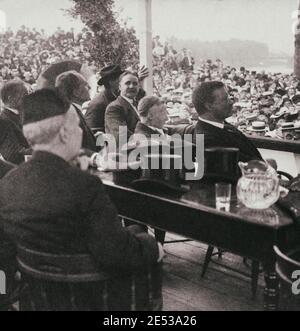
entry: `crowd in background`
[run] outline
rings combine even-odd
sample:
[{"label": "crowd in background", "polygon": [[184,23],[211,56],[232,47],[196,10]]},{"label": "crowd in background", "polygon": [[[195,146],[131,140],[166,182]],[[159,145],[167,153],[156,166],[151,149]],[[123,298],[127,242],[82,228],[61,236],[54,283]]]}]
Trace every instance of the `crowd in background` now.
[{"label": "crowd in background", "polygon": [[[300,104],[300,85],[298,79],[291,74],[271,73],[250,71],[243,67],[237,69],[225,65],[220,59],[214,60],[195,59],[189,49],[177,50],[167,42],[161,42],[160,37],[156,36],[153,40],[153,81],[155,94],[164,99],[167,105],[170,119],[169,123],[189,123],[197,118],[191,99],[193,89],[202,82],[216,80],[224,82],[234,102],[234,114],[228,121],[248,134],[293,140],[300,140],[300,124],[299,120]],[[27,83],[29,88],[34,90],[38,76],[49,65],[60,60],[69,59],[74,59],[91,66],[96,74],[100,68],[96,68],[95,63],[91,58],[89,49],[90,32],[85,28],[79,33],[75,33],[72,29],[66,32],[59,28],[51,35],[47,35],[44,30],[29,29],[23,26],[16,33],[9,29],[0,35],[0,87],[5,82],[12,79],[20,79]]]},{"label": "crowd in background", "polygon": [[243,67],[237,69],[226,65],[218,58],[214,61],[198,59],[197,65],[189,49],[183,49],[180,53],[167,43],[163,45],[157,35],[153,41],[154,73],[154,85],[155,93],[166,101],[170,117],[170,122],[179,123],[189,122],[197,119],[197,114],[194,110],[191,99],[193,89],[202,82],[213,81],[221,81],[226,85],[234,103],[233,114],[228,121],[249,135],[263,136],[282,139],[295,140],[300,140],[300,86],[299,81],[293,74],[273,73],[251,71]]},{"label": "crowd in background", "polygon": [[75,59],[82,63],[87,63],[91,66],[94,66],[89,50],[90,33],[87,29],[83,29],[81,33],[76,34],[73,29],[67,32],[63,31],[60,27],[51,35],[47,35],[44,30],[30,29],[23,26],[15,33],[9,27],[5,32],[0,34],[0,84],[11,79],[19,78],[34,87],[37,79],[40,74],[46,67],[55,62],[66,59]]}]

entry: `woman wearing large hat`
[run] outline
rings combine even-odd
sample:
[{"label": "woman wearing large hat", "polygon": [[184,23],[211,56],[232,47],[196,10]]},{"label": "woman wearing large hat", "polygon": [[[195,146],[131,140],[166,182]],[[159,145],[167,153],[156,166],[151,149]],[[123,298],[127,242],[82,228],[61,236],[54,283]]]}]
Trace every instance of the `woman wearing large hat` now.
[{"label": "woman wearing large hat", "polygon": [[87,123],[91,129],[97,129],[104,132],[104,118],[106,109],[108,105],[116,99],[119,93],[119,78],[123,71],[119,65],[111,65],[104,68],[99,72],[101,77],[97,84],[100,86],[104,86],[104,88],[90,103],[86,112],[85,117]]}]

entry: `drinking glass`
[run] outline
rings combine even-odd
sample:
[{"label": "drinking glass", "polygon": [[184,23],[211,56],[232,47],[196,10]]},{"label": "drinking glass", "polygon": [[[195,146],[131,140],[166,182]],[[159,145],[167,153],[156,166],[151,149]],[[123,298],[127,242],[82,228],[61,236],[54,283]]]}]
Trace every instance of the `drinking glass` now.
[{"label": "drinking glass", "polygon": [[216,202],[216,206],[217,210],[229,212],[230,211],[230,207],[231,193],[232,188],[231,184],[227,183],[217,183],[215,184]]}]

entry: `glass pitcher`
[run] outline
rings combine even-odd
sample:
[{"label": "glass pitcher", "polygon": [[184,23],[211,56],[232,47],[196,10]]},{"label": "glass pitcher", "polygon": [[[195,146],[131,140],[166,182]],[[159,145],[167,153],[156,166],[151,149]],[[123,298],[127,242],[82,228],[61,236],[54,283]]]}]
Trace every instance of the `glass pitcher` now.
[{"label": "glass pitcher", "polygon": [[241,202],[247,207],[253,209],[264,209],[268,208],[272,205],[279,199],[280,194],[279,183],[279,179],[276,170],[266,163],[262,161],[250,161],[249,163],[245,163],[239,162],[239,166],[242,172],[242,176],[239,180],[237,186],[237,196],[240,202]]}]

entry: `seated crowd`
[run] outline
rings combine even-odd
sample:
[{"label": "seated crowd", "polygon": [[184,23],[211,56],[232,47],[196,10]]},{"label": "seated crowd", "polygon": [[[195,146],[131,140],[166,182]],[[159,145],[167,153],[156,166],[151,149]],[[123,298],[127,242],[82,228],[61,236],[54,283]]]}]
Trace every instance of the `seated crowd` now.
[{"label": "seated crowd", "polygon": [[0,34],[0,69],[1,67],[0,78],[2,83],[15,78],[20,78],[34,89],[38,78],[41,72],[51,64],[66,59],[72,59],[77,60],[83,63],[88,62],[92,67],[94,64],[90,58],[89,47],[90,32],[84,28],[80,33],[76,34],[73,29],[67,32],[63,31],[59,26],[52,35],[48,36],[44,30],[30,29],[23,26],[15,33],[9,27],[5,32]]},{"label": "seated crowd", "polygon": [[[90,100],[88,82],[82,62],[72,62],[72,66],[51,67],[42,72],[34,92],[20,79],[10,79],[3,84],[1,91],[3,110],[0,116],[0,172],[1,179],[0,188],[0,227],[1,237],[0,248],[4,241],[10,241],[19,246],[45,253],[70,255],[89,254],[99,269],[121,274],[125,272],[145,272],[149,266],[161,262],[164,254],[161,243],[147,233],[143,227],[128,224],[125,228],[118,216],[118,212],[108,196],[100,179],[86,171],[89,166],[98,166],[99,148],[96,139],[104,133],[126,143],[135,135],[144,134],[147,138],[154,134],[166,139],[173,133],[192,134],[195,142],[197,133],[204,135],[204,147],[234,147],[239,149],[239,161],[262,160],[260,153],[248,138],[232,124],[241,114],[243,107],[235,105],[237,93],[243,96],[241,102],[250,103],[255,100],[251,91],[256,91],[258,115],[267,101],[278,104],[272,115],[278,127],[277,111],[281,109],[280,100],[274,101],[268,92],[279,93],[279,86],[270,82],[277,77],[249,73],[242,69],[238,72],[223,67],[219,60],[217,65],[207,62],[203,65],[204,77],[200,71],[195,73],[193,59],[185,49],[179,72],[166,74],[166,83],[170,85],[160,89],[160,96],[146,96],[142,86],[148,70],[142,70],[137,74],[114,64],[101,70],[98,84],[104,88],[91,101],[85,113],[82,105]],[[15,45],[14,39],[21,40],[35,49],[39,40],[45,40],[44,36],[37,32],[28,36],[29,31],[22,29],[14,37],[9,30],[2,38]],[[189,116],[193,113],[193,121],[170,122],[170,103],[186,102]],[[178,100],[180,94],[173,97],[172,83],[179,73],[190,78],[183,80],[189,93],[187,100]],[[74,35],[57,32],[56,37],[51,39],[52,48],[58,43],[64,47],[66,37],[71,48],[74,42]],[[283,81],[278,76],[278,83],[286,94],[285,85],[295,85],[294,95],[288,90],[289,101],[295,100],[297,81],[290,77]],[[171,47],[163,54],[156,37],[155,58],[162,58],[171,52],[175,55]],[[165,123],[182,124],[177,126],[165,127]],[[17,51],[20,56],[26,51],[23,47]],[[122,127],[128,129],[124,138]],[[12,50],[8,47],[4,54]],[[290,110],[283,115],[291,115]],[[190,110],[192,101],[194,111]]]},{"label": "seated crowd", "polygon": [[[186,123],[197,119],[197,113],[192,103],[192,91],[199,83],[211,81],[220,81],[226,84],[234,101],[233,113],[229,122],[248,135],[269,137],[279,139],[296,140],[300,139],[300,129],[299,114],[300,106],[299,91],[300,87],[298,79],[292,74],[272,73],[252,71],[244,67],[238,69],[225,65],[219,58],[215,61],[198,59],[196,63],[191,51],[187,49],[179,51],[167,42],[162,43],[158,35],[153,40],[153,69],[154,73],[153,82],[156,95],[163,98],[167,105],[169,117],[169,123]],[[80,33],[76,33],[72,30],[66,32],[59,28],[51,35],[47,36],[44,30],[29,29],[23,26],[15,33],[10,29],[0,35],[1,44],[0,51],[0,86],[10,80],[19,78],[25,82],[29,89],[35,90],[39,84],[38,77],[52,63],[69,59],[75,60],[88,65],[96,76],[101,76],[97,69],[89,51],[90,46],[89,42],[91,32],[84,28]],[[104,128],[103,119],[92,119],[90,114],[88,120],[93,128]],[[112,94],[106,90],[105,103],[113,101]],[[98,100],[92,100],[90,108],[92,108]],[[116,87],[112,86],[112,91]]]}]

